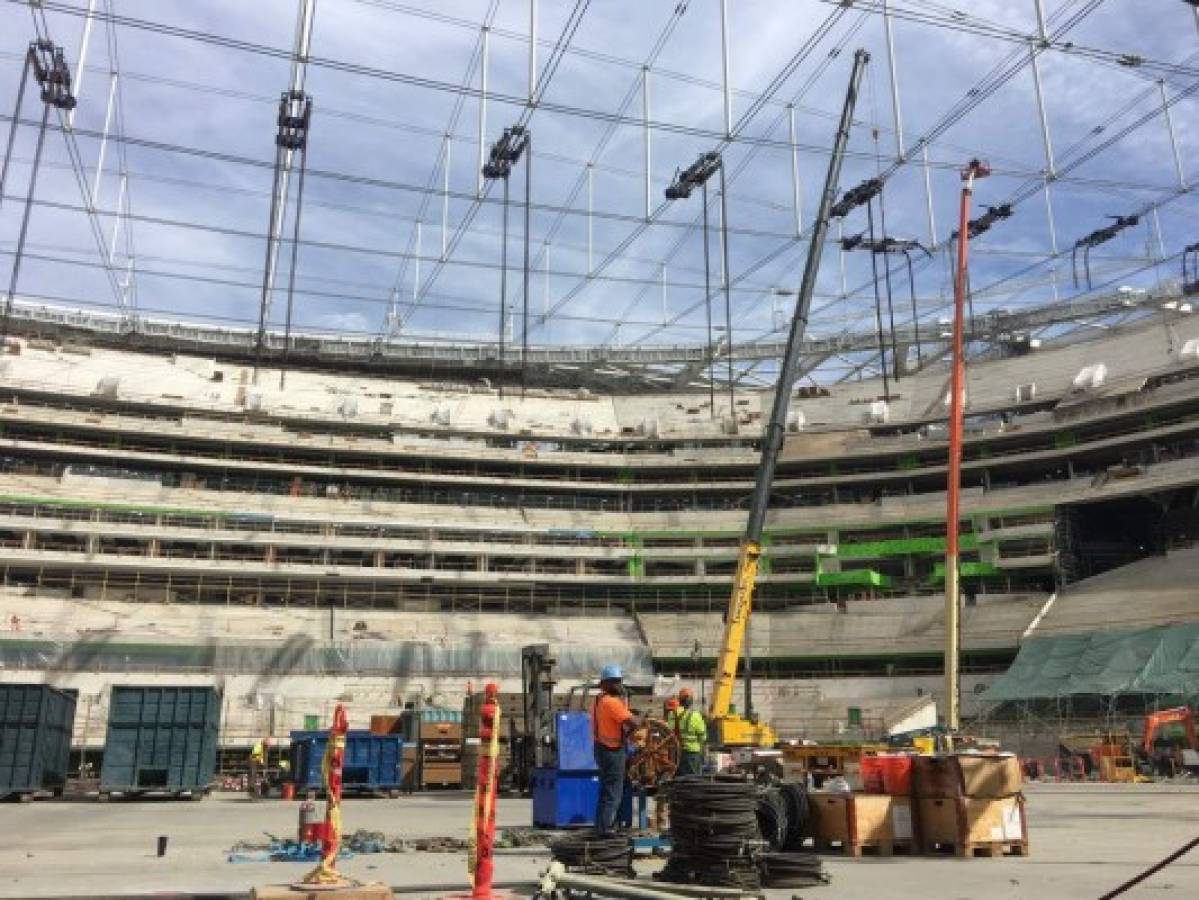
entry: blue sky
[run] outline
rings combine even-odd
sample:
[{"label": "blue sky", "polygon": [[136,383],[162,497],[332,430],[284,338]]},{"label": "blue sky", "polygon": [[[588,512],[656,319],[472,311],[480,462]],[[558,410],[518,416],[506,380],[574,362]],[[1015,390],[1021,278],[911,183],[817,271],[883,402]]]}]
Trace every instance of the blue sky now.
[{"label": "blue sky", "polygon": [[[307,89],[315,100],[308,167],[355,178],[307,178],[297,276],[296,328],[376,332],[396,291],[407,335],[494,339],[498,317],[500,234],[499,188],[476,205],[479,77],[466,78],[491,1],[318,0]],[[641,69],[667,24],[678,19],[650,70],[653,206],[677,169],[714,145],[723,127],[719,2],[592,0],[529,122],[534,138],[533,202],[544,207],[532,215],[531,309],[554,313],[533,323],[534,342],[693,342],[704,336],[699,196],[672,205],[645,227]],[[114,28],[123,104],[131,205],[134,243],[138,305],[146,312],[249,323],[257,318],[272,175],[275,105],[290,76],[287,59],[125,25]],[[726,150],[734,324],[737,340],[768,333],[790,301],[771,297],[772,288],[795,289],[808,244],[795,239],[784,101],[796,102],[804,225],[813,215],[855,47],[873,53],[841,182],[849,187],[895,161],[890,83],[879,15],[818,0],[729,0],[734,121],[830,16],[837,22]],[[1160,114],[1053,185],[1056,236],[1065,258],[1052,265],[1044,200],[1038,192],[976,245],[971,278],[976,290],[1032,264],[1032,272],[976,297],[976,308],[1009,307],[1052,299],[1051,269],[1061,297],[1073,294],[1068,250],[1079,237],[1153,200],[1170,198],[1160,212],[1161,242],[1168,257],[1197,239],[1194,195],[1180,196],[1165,124]],[[1028,65],[931,145],[931,181],[938,240],[955,226],[959,165],[975,153],[987,157],[999,173],[978,185],[978,204],[1003,202],[1046,166]],[[1051,48],[1042,55],[1048,122],[1059,167],[1160,104],[1154,73]],[[999,62],[1022,48],[1010,42],[902,19],[894,24],[904,140],[910,147]],[[1180,0],[1105,0],[1064,36],[1077,46],[1183,65],[1166,74],[1168,97],[1199,81],[1199,34],[1192,9]],[[18,293],[102,306],[114,303],[86,213],[35,205]],[[296,2],[98,0],[117,14],[286,52],[295,30]],[[840,255],[829,247],[823,261],[813,332],[869,327],[874,319],[868,255],[845,257],[849,297],[841,296]],[[517,99],[527,94],[529,1],[499,0],[490,38],[488,80],[492,93]],[[80,91],[76,140],[91,189],[108,94],[109,36],[97,22]],[[1150,283],[1159,242],[1149,219],[1093,253],[1095,283]],[[907,163],[887,182],[887,233],[929,241],[923,168]],[[14,96],[33,22],[25,3],[0,5],[0,96]],[[36,198],[77,208],[83,201],[62,133],[49,134]],[[36,128],[21,126],[0,216],[0,240],[7,251],[15,242]],[[970,3],[972,20],[1034,32],[1033,0]],[[950,289],[942,254],[916,277],[921,318],[938,318]],[[564,0],[538,3],[539,66],[544,66],[575,5]],[[75,68],[84,20],[50,6],[45,22]],[[1196,169],[1195,97],[1171,108],[1184,168]],[[592,161],[594,265],[637,235],[601,272],[588,279],[586,193],[576,191]],[[519,309],[522,210],[511,208],[509,299]],[[448,216],[453,252],[442,265],[442,148],[451,131]],[[118,192],[116,147],[110,143],[96,206],[111,211]],[[493,99],[487,113],[489,142],[522,113],[521,106]],[[946,8],[926,0],[894,0],[900,13],[943,15]],[[1046,0],[1051,23],[1089,4]],[[630,90],[634,99],[598,157],[596,150]],[[895,280],[897,320],[909,319],[906,280]],[[152,148],[151,141],[205,151],[209,157]],[[344,63],[402,77],[379,78],[344,70]],[[866,228],[860,211],[845,221],[846,234]],[[1176,258],[1156,267],[1161,278],[1177,276]],[[523,199],[523,169],[512,179],[514,201]],[[229,234],[178,226],[163,219],[225,229]],[[421,219],[420,266],[413,259],[417,218]],[[24,119],[40,116],[37,100],[26,100]],[[273,305],[272,324],[282,323],[284,296]],[[713,273],[718,277],[720,247],[712,234]],[[411,83],[411,76],[438,82],[441,89]],[[438,190],[421,210],[424,185]],[[286,286],[287,247],[277,285]],[[107,241],[113,217],[100,214]],[[468,85],[462,98],[445,85]]]}]

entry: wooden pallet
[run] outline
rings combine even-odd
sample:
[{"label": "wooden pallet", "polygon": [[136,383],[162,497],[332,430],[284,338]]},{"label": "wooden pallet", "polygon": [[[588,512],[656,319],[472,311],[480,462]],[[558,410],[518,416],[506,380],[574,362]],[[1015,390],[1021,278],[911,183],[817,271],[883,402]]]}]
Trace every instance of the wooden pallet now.
[{"label": "wooden pallet", "polygon": [[953,855],[961,858],[1019,856],[1029,856],[1029,844],[1027,840],[1007,840],[1005,841],[995,841],[925,844],[923,850],[925,854]]},{"label": "wooden pallet", "polygon": [[912,855],[915,851],[914,842],[910,840],[898,841],[835,842],[825,841],[816,843],[816,851],[823,853],[836,853],[851,857],[872,856],[889,857],[897,854],[906,855]]},{"label": "wooden pallet", "polygon": [[989,857],[1014,856],[1029,856],[1029,845],[1027,840],[1009,840],[1007,841],[998,841],[978,842],[965,844],[958,855],[968,857],[980,856]]},{"label": "wooden pallet", "polygon": [[851,794],[836,792],[814,792],[808,796],[812,814],[814,844],[818,850],[856,857],[864,855],[891,856],[897,853],[912,853],[915,844],[909,799],[881,795]]},{"label": "wooden pallet", "polygon": [[1025,856],[1029,854],[1028,830],[1024,798],[1020,794],[1006,798],[920,798],[914,803],[922,852],[930,854],[949,854],[959,858],[990,857],[1010,855]]}]

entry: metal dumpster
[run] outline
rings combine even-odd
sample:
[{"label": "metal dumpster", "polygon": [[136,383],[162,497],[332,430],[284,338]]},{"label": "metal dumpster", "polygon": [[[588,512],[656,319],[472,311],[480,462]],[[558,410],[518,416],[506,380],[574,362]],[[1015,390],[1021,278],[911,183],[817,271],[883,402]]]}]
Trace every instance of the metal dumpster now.
[{"label": "metal dumpster", "polygon": [[0,684],[0,799],[14,794],[25,800],[42,793],[61,794],[67,775],[76,701],[76,693],[56,689],[47,685],[29,684]]},{"label": "metal dumpster", "polygon": [[101,766],[100,789],[102,797],[112,793],[128,794],[161,793],[199,798],[207,793],[213,780],[216,766],[221,697],[215,687],[161,687],[113,686],[111,696],[106,741]]},{"label": "metal dumpster", "polygon": [[[384,793],[398,795],[402,782],[403,739],[398,735],[378,735],[366,730],[352,730],[347,733],[343,769],[343,793]],[[291,736],[291,769],[298,796],[307,791],[323,791],[322,763],[328,740],[328,731],[292,731]]]}]

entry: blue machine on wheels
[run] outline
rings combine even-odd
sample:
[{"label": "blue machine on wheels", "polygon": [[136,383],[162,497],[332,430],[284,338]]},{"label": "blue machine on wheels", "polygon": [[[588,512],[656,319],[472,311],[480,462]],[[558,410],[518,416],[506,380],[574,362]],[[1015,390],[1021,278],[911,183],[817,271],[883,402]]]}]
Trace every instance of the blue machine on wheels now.
[{"label": "blue machine on wheels", "polygon": [[533,802],[532,818],[534,827],[553,828],[593,826],[599,795],[598,769],[594,757],[591,718],[586,710],[554,712],[553,701],[555,660],[551,658],[547,644],[522,647],[522,678],[525,734],[521,744],[529,770],[529,785]]},{"label": "blue machine on wheels", "polygon": [[555,713],[553,718],[555,737],[544,760],[550,764],[535,767],[532,774],[533,824],[538,827],[555,828],[593,825],[599,797],[599,778],[594,756],[590,715],[585,711]]}]

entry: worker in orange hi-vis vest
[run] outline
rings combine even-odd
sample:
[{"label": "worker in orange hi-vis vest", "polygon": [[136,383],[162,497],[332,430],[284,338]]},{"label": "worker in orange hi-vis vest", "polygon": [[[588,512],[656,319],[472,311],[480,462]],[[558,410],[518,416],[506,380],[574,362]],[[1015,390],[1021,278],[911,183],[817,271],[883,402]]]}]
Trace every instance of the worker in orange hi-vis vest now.
[{"label": "worker in orange hi-vis vest", "polygon": [[614,828],[621,802],[625,778],[627,756],[626,743],[637,723],[637,718],[628,707],[623,688],[623,674],[619,665],[609,664],[601,672],[600,691],[592,710],[594,754],[599,772],[600,784],[595,826],[597,834],[609,834]]}]

